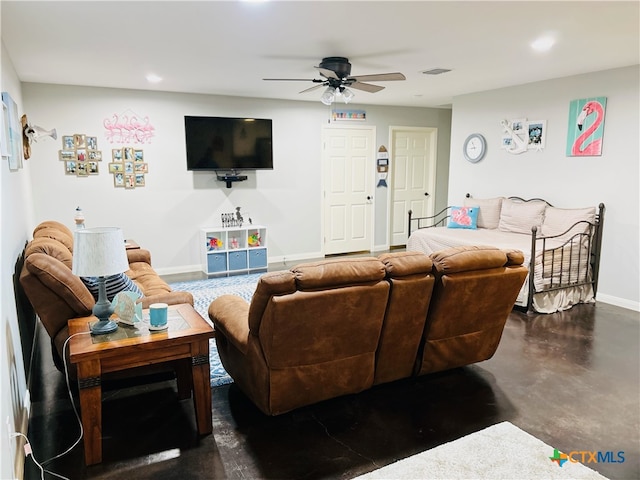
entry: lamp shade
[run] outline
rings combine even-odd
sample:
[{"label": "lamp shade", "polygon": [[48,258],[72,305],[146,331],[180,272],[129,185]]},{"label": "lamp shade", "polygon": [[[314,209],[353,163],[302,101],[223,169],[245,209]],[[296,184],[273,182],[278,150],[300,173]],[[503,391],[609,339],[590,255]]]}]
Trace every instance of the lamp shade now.
[{"label": "lamp shade", "polygon": [[72,271],[75,275],[86,277],[108,276],[124,272],[129,268],[122,229],[115,227],[98,227],[74,231],[74,241]]}]

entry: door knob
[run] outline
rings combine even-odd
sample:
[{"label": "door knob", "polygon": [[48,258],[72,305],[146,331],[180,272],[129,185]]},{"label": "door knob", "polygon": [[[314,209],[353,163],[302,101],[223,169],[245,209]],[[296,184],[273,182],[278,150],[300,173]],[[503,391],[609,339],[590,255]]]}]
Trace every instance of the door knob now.
[{"label": "door knob", "polygon": [[429,196],[430,195],[427,191],[426,193],[425,191],[424,196]]},{"label": "door knob", "polygon": [[367,200],[372,200],[372,197],[371,196],[367,196]]}]

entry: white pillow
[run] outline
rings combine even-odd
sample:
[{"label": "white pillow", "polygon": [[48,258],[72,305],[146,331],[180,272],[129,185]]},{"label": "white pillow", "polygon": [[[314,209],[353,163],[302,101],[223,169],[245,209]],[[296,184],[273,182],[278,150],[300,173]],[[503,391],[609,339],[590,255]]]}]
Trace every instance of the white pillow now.
[{"label": "white pillow", "polygon": [[530,234],[533,226],[537,227],[539,233],[543,220],[546,204],[545,202],[538,201],[522,202],[509,199],[504,199],[502,203],[498,230],[508,232]]},{"label": "white pillow", "polygon": [[[560,235],[577,222],[586,221],[593,223],[595,220],[596,209],[593,207],[574,209],[564,209],[547,206],[541,232],[542,236],[553,236]],[[571,229],[566,235],[562,235],[559,239],[567,239],[578,233],[586,233],[588,229],[588,224],[582,223]]]},{"label": "white pillow", "polygon": [[475,206],[479,207],[479,210],[477,222],[477,228],[483,228],[494,229],[498,228],[499,224],[502,202],[505,197],[498,197],[496,198],[485,199],[465,198],[464,201],[464,206],[469,207]]}]

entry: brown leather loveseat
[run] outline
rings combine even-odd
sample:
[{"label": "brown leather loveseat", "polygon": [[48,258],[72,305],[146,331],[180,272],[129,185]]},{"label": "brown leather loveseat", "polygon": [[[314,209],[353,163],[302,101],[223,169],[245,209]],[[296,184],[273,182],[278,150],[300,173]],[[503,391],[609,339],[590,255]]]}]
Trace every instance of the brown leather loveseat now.
[{"label": "brown leather loveseat", "polygon": [[[330,398],[362,391],[374,385],[442,369],[456,367],[487,359],[495,352],[506,320],[527,273],[521,252],[504,251],[491,247],[461,247],[429,257],[419,252],[397,252],[375,257],[331,259],[299,265],[287,271],[273,272],[262,275],[250,304],[240,297],[229,295],[219,297],[210,304],[208,313],[215,326],[218,351],[223,365],[238,387],[266,414],[275,415]],[[447,316],[441,311],[457,299],[466,305]],[[434,366],[428,362],[432,356],[437,359]]]},{"label": "brown leather loveseat", "polygon": [[[91,315],[95,299],[80,278],[72,273],[73,234],[69,228],[56,221],[41,222],[34,230],[33,239],[25,247],[20,282],[26,295],[52,340],[52,351],[55,364],[63,372],[63,366],[61,362],[64,342],[69,337],[67,323],[70,319]],[[129,262],[129,270],[125,273],[139,288],[144,295],[142,301],[143,308],[147,308],[150,303],[161,302],[170,304],[189,303],[193,304],[193,297],[189,292],[173,292],[168,284],[161,279],[151,266],[151,259],[149,251],[143,249],[127,250]]]}]

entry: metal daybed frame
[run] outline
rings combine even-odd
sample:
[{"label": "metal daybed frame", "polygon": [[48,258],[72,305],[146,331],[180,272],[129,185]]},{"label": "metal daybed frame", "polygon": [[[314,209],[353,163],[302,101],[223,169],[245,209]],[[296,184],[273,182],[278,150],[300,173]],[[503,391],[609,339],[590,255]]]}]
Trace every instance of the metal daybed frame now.
[{"label": "metal daybed frame", "polygon": [[[529,269],[528,295],[526,308],[527,312],[533,311],[532,307],[534,295],[538,293],[547,292],[587,285],[592,285],[594,299],[597,291],[605,205],[600,203],[593,223],[586,221],[577,222],[560,234],[552,236],[538,236],[536,226],[531,227],[531,252]],[[450,205],[433,216],[427,217],[413,217],[410,209],[408,213],[408,236],[417,229],[428,228],[447,225],[447,220],[450,216]],[[552,248],[547,248],[547,242],[564,235],[579,224],[585,224],[584,232],[575,234],[558,247]],[[542,278],[550,278],[550,283],[537,290],[535,285],[536,263],[536,252],[543,252],[541,264],[537,267]],[[584,256],[578,245],[586,245],[590,257],[586,268],[579,269]],[[550,203],[541,198],[525,199],[518,197],[507,197],[510,199],[524,202],[541,201],[552,207]],[[466,194],[466,198],[471,198],[471,194]]]}]

